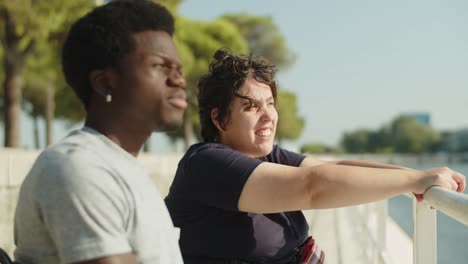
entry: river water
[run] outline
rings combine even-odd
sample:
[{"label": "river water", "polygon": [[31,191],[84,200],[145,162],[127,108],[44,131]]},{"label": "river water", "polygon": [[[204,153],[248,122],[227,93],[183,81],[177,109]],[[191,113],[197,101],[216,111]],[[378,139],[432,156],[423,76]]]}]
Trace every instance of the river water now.
[{"label": "river water", "polygon": [[[437,247],[438,264],[468,264],[468,227],[457,221],[447,216],[443,213],[437,212]],[[404,196],[399,196],[389,200],[389,214],[402,228],[411,238],[413,234],[412,209],[412,200]],[[468,164],[455,164],[447,166],[463,174],[468,177]],[[409,166],[416,169],[423,169],[442,166],[442,164],[422,164],[417,166]],[[464,192],[468,194],[468,190]]]}]

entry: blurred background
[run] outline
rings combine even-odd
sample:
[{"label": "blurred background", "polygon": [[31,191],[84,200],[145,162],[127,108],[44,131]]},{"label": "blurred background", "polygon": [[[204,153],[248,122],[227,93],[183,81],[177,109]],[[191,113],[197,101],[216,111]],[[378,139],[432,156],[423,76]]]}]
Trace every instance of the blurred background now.
[{"label": "blurred background", "polygon": [[[400,153],[449,155],[456,160],[466,160],[468,149],[468,21],[468,3],[464,1],[308,1],[251,1],[165,0],[160,2],[172,10],[178,20],[175,39],[182,58],[191,101],[183,126],[179,131],[166,134],[154,134],[145,147],[145,151],[160,153],[180,152],[200,139],[195,96],[195,86],[200,75],[204,74],[215,50],[222,47],[241,54],[252,53],[266,57],[278,67],[278,82],[281,90],[278,102],[279,120],[277,143],[290,149],[310,153]],[[2,45],[0,51],[0,80],[3,87],[0,91],[1,129],[0,134],[5,146],[29,149],[40,149],[60,139],[72,129],[83,125],[84,110],[62,78],[59,55],[62,42],[71,23],[94,6],[106,1],[82,0],[58,1],[0,0],[0,37]]]},{"label": "blurred background", "polygon": [[[279,121],[276,139],[277,143],[288,149],[335,158],[363,158],[401,164],[420,169],[449,165],[468,176],[468,2],[463,0],[432,1],[422,0],[407,1],[403,0],[384,1],[362,0],[351,1],[337,0],[321,1],[299,0],[294,1],[238,0],[164,0],[159,2],[168,7],[176,17],[176,32],[174,37],[183,62],[190,102],[182,127],[176,132],[153,134],[142,151],[159,154],[181,153],[190,145],[200,140],[195,93],[196,81],[206,71],[215,50],[225,48],[237,53],[262,55],[277,65],[280,90],[278,102]],[[30,150],[41,149],[65,136],[69,131],[83,125],[84,111],[78,100],[63,80],[60,63],[61,46],[70,25],[80,16],[106,1],[84,0],[0,0],[0,84],[0,138],[4,147]],[[467,228],[442,214],[438,223],[440,263],[466,263],[468,234]],[[404,197],[390,199],[390,214],[408,234],[412,233],[410,200]]]}]

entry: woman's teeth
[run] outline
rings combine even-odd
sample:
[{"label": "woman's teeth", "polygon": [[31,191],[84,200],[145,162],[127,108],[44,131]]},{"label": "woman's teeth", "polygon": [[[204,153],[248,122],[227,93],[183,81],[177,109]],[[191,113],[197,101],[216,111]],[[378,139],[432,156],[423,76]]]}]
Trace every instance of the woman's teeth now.
[{"label": "woman's teeth", "polygon": [[269,129],[266,129],[258,131],[255,133],[257,136],[266,137],[268,136],[271,135],[271,130]]}]

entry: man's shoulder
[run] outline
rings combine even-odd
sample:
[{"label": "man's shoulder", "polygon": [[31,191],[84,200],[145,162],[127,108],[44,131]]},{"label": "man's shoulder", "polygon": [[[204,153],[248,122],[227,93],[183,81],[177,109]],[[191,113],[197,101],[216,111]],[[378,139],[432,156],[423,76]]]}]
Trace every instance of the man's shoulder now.
[{"label": "man's shoulder", "polygon": [[37,162],[44,163],[48,166],[67,166],[72,165],[75,163],[87,162],[91,162],[96,161],[96,156],[99,149],[95,143],[91,142],[89,138],[84,135],[80,134],[79,131],[74,131],[66,137],[58,142],[45,149],[38,157]]},{"label": "man's shoulder", "polygon": [[100,171],[105,170],[106,164],[105,160],[102,158],[103,154],[97,144],[78,131],[73,132],[63,139],[46,149],[39,155],[26,178],[39,180],[37,183],[42,182],[51,183],[51,181],[63,183],[73,181],[83,177],[93,177],[96,171]]}]

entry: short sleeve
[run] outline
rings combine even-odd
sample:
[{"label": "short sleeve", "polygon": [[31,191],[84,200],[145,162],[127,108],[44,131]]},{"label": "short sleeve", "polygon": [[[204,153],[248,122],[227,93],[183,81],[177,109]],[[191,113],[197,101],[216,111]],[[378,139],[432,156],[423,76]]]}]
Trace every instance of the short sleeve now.
[{"label": "short sleeve", "polygon": [[229,148],[225,147],[208,147],[198,150],[194,155],[187,157],[183,170],[186,182],[187,181],[185,193],[190,195],[189,199],[194,199],[203,204],[224,209],[238,211],[238,202],[240,195],[247,180],[253,171],[262,161],[251,158]]},{"label": "short sleeve", "polygon": [[43,185],[36,189],[41,191],[38,195],[38,206],[45,225],[48,230],[55,245],[61,260],[66,263],[92,259],[103,256],[131,252],[131,248],[126,237],[126,224],[130,209],[128,197],[122,187],[112,175],[111,171],[91,161],[75,160],[66,157],[49,162],[48,168],[42,171],[38,184]]},{"label": "short sleeve", "polygon": [[265,157],[268,162],[297,167],[299,167],[302,162],[305,158],[305,157],[307,157],[302,154],[290,151],[282,148],[276,145],[275,144],[271,153]]}]

